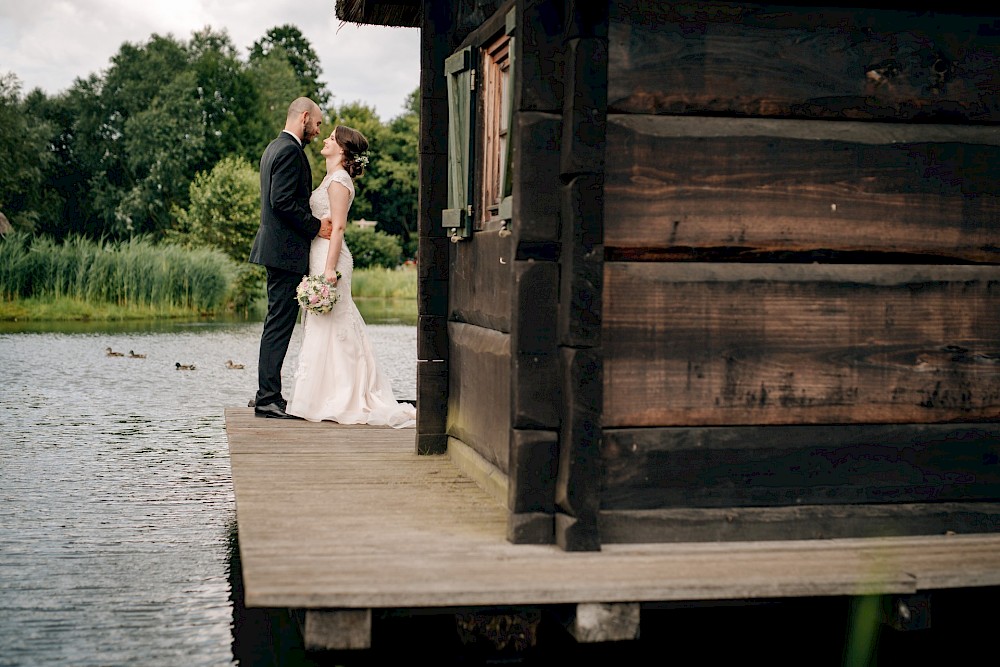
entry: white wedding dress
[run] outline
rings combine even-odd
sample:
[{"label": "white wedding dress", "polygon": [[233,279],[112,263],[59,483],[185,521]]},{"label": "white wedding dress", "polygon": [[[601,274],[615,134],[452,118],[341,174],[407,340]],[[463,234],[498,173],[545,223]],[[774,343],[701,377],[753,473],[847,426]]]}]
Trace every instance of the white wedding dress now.
[{"label": "white wedding dress", "polygon": [[[289,414],[311,421],[332,421],[344,424],[363,424],[407,428],[415,426],[416,410],[410,403],[396,401],[390,382],[378,364],[362,317],[351,295],[353,259],[345,241],[336,266],[341,275],[336,288],[342,297],[329,313],[319,315],[303,311],[303,333],[291,396],[286,408]],[[339,170],[326,176],[310,197],[311,211],[318,218],[330,217],[330,208],[327,188],[333,180],[350,192],[349,209],[354,197],[353,181],[345,170]],[[317,237],[311,244],[309,260],[309,274],[314,275],[324,272],[330,240]]]}]

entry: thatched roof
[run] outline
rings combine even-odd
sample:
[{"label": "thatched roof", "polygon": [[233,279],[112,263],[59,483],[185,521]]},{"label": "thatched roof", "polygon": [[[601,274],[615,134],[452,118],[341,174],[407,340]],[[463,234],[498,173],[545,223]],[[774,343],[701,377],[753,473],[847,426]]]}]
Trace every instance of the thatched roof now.
[{"label": "thatched roof", "polygon": [[336,0],[335,13],[339,20],[360,24],[400,27],[419,27],[421,20],[422,0],[389,0],[385,1],[371,0]]}]

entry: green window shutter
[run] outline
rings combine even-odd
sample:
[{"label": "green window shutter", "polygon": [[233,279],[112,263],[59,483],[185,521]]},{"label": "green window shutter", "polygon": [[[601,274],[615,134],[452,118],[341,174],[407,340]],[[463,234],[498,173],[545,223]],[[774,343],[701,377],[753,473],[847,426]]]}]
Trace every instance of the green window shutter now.
[{"label": "green window shutter", "polygon": [[471,47],[466,47],[446,59],[445,70],[447,81],[449,117],[448,122],[448,208],[442,212],[442,226],[449,229],[453,239],[466,238],[471,235],[472,221],[472,199],[473,153],[472,131],[474,99],[473,89],[475,72]]},{"label": "green window shutter", "polygon": [[515,43],[516,9],[511,9],[506,16],[506,34],[510,36],[508,51],[508,66],[507,89],[505,93],[508,135],[506,146],[505,168],[501,178],[500,190],[501,196],[499,211],[499,218],[508,221],[512,219],[512,191],[513,171],[512,149],[514,133],[513,122],[515,61]]}]

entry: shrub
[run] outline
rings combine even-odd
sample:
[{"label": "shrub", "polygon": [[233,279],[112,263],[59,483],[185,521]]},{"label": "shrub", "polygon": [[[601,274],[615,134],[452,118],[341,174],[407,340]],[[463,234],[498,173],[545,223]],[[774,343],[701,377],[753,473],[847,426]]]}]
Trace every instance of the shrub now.
[{"label": "shrub", "polygon": [[370,228],[363,228],[356,225],[348,225],[345,231],[345,239],[354,259],[354,265],[356,269],[361,269],[379,266],[386,268],[395,268],[401,263],[402,249],[400,242],[396,237]]}]

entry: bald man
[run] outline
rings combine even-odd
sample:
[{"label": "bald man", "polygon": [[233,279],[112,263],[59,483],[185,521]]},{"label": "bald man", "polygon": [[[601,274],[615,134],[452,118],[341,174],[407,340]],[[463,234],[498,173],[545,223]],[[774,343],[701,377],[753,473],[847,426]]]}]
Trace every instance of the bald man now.
[{"label": "bald man", "polygon": [[253,403],[257,417],[295,418],[285,412],[286,400],[282,395],[281,372],[299,309],[296,299],[296,287],[308,270],[308,258],[311,242],[318,235],[329,239],[331,228],[330,219],[317,219],[310,211],[309,199],[312,189],[311,168],[304,151],[305,145],[318,135],[323,113],[314,101],[300,96],[289,105],[284,129],[265,149],[260,162],[261,196],[261,221],[250,253],[249,262],[266,266],[268,307],[260,342],[258,370],[258,389]]}]

